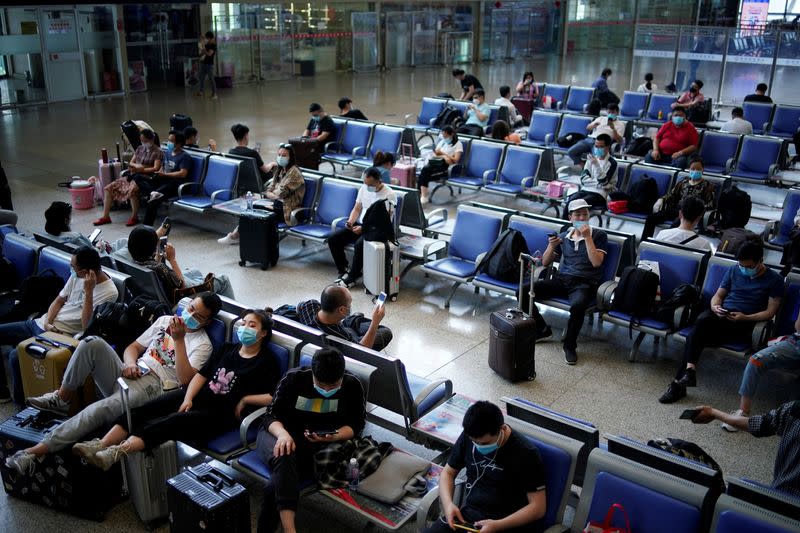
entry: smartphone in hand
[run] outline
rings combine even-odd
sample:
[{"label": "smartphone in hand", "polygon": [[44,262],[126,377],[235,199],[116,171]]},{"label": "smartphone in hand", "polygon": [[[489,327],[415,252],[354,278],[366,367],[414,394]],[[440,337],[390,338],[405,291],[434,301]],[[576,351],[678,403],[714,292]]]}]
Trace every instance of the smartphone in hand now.
[{"label": "smartphone in hand", "polygon": [[168,241],[168,237],[164,236],[159,238],[159,246],[158,250],[161,255],[165,255],[166,247]]},{"label": "smartphone in hand", "polygon": [[386,292],[381,292],[377,298],[375,303],[376,307],[379,306],[383,306],[386,300],[387,296]]},{"label": "smartphone in hand", "polygon": [[679,419],[686,420],[692,420],[700,413],[701,409],[695,409],[687,409],[683,411],[679,417]]}]

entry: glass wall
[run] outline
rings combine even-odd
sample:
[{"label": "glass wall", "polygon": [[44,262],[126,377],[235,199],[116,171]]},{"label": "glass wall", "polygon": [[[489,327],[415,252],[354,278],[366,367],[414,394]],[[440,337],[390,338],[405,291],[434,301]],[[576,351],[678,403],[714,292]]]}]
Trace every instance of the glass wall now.
[{"label": "glass wall", "polygon": [[597,2],[593,0],[575,0],[569,2],[567,8],[566,49],[568,53],[590,50],[600,50],[626,48],[631,48],[636,5],[635,0],[608,0],[604,2]]},{"label": "glass wall", "polygon": [[114,6],[78,7],[79,29],[79,36],[83,53],[87,90],[89,95],[118,92],[124,88],[121,77],[122,70],[119,61],[118,40],[115,28]]},{"label": "glass wall", "polygon": [[561,9],[567,2],[533,1],[502,2],[500,9],[494,2],[485,2],[482,20],[481,35],[481,50],[480,59],[485,60],[508,60],[558,51],[561,26]]},{"label": "glass wall", "polygon": [[4,71],[0,79],[0,106],[5,107],[20,104],[46,102],[46,91],[38,8],[9,8],[0,10],[0,62]]}]

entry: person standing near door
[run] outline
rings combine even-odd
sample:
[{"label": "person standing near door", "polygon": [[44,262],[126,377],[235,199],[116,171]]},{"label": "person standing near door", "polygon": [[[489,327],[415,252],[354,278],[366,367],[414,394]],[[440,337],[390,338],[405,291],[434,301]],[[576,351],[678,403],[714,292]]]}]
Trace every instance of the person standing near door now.
[{"label": "person standing near door", "polygon": [[212,93],[211,99],[217,99],[216,86],[214,76],[214,65],[217,49],[215,38],[213,32],[208,31],[205,35],[205,43],[201,44],[200,73],[199,79],[200,87],[197,96],[204,96],[204,82],[206,77],[208,77]]}]

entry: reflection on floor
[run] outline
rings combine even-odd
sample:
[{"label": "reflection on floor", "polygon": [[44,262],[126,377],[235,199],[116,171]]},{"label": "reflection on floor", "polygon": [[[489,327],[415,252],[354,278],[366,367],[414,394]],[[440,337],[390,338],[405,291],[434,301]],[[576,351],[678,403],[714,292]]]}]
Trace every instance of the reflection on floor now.
[{"label": "reflection on floor", "polygon": [[[446,376],[454,380],[456,392],[497,401],[502,395],[520,395],[582,419],[592,420],[603,432],[622,434],[644,441],[656,437],[678,437],[698,443],[718,461],[727,475],[741,475],[769,482],[777,439],[755,439],[746,434],[725,434],[718,425],[695,426],[677,419],[683,409],[701,403],[732,410],[737,404],[736,392],[745,362],[707,353],[700,365],[699,384],[684,401],[667,407],[656,402],[671,378],[681,354],[681,343],[645,341],[639,363],[631,364],[624,357],[631,343],[627,329],[599,323],[585,324],[579,343],[579,364],[568,368],[557,340],[542,343],[536,347],[537,380],[512,386],[490,371],[487,365],[488,313],[514,305],[511,299],[460,288],[449,311],[442,308],[448,285],[413,270],[404,280],[398,301],[387,305],[386,323],[396,335],[386,352],[402,358],[410,372],[427,376]],[[233,146],[229,126],[239,121],[250,125],[250,143],[262,142],[264,159],[272,158],[279,142],[302,131],[308,119],[307,104],[317,100],[333,113],[339,97],[347,95],[372,120],[401,123],[405,114],[418,112],[420,97],[459,88],[447,69],[398,70],[376,75],[325,74],[312,79],[300,79],[223,89],[217,101],[196,98],[180,89],[88,102],[74,102],[29,108],[3,116],[0,131],[0,156],[11,183],[22,229],[42,228],[44,207],[53,199],[68,200],[66,193],[55,185],[71,175],[87,176],[96,173],[99,148],[106,147],[113,151],[122,120],[143,119],[165,134],[171,113],[191,115],[204,145],[209,137],[219,140],[220,147]],[[180,264],[230,276],[238,298],[247,304],[273,307],[314,297],[337,276],[327,248],[287,239],[281,246],[281,259],[277,267],[264,273],[256,267],[238,267],[238,249],[214,242],[236,223],[233,219],[219,215],[200,217],[173,210],[174,228],[169,238],[176,247]],[[550,59],[473,67],[493,100],[500,85],[513,84],[525,70],[534,69],[537,79],[587,85],[607,63],[616,71],[609,84],[618,92],[627,85],[626,57],[598,58],[583,54],[563,61]],[[0,495],[0,531],[63,531],[67,526],[81,531],[142,530],[128,503],[116,507],[103,524],[89,523]],[[304,503],[306,531],[331,531],[331,519],[336,531],[357,529],[359,522],[337,514],[333,519],[316,499]],[[540,212],[543,205],[480,194],[462,194],[450,199],[442,189],[435,200],[453,212],[458,202],[472,199]],[[770,408],[787,392],[770,376],[761,385],[755,407],[758,411]],[[126,214],[113,211],[114,224],[103,227],[102,239],[127,236]],[[73,229],[89,234],[99,209],[73,212]],[[354,289],[354,311],[368,311],[371,302],[359,287]],[[548,309],[544,316],[558,331],[566,325],[565,314]],[[0,405],[0,417],[8,417],[11,408]],[[640,226],[630,224],[624,229],[639,233]],[[253,500],[254,517],[258,509],[258,499]]]}]

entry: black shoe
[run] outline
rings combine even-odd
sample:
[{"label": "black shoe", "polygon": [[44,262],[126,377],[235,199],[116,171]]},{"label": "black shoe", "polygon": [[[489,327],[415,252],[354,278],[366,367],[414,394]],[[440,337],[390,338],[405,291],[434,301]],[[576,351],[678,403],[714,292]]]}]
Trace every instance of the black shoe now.
[{"label": "black shoe", "polygon": [[578,357],[575,348],[569,348],[565,346],[563,349],[564,351],[565,362],[569,365],[576,365]]},{"label": "black shoe", "polygon": [[356,283],[356,278],[352,277],[348,272],[338,279],[337,278],[336,283],[342,286],[349,288],[353,287]]},{"label": "black shoe", "polygon": [[672,381],[670,384],[664,394],[660,397],[658,401],[663,404],[669,404],[674,403],[686,396],[686,385],[678,381]]},{"label": "black shoe", "polygon": [[0,404],[3,404],[8,403],[11,401],[11,397],[9,389],[5,386],[0,386]]},{"label": "black shoe", "polygon": [[546,325],[542,329],[538,330],[536,334],[536,341],[546,340],[553,336],[553,332],[550,326]]},{"label": "black shoe", "polygon": [[684,375],[680,378],[679,382],[685,387],[697,387],[697,377],[695,369],[688,368],[684,371]]}]

